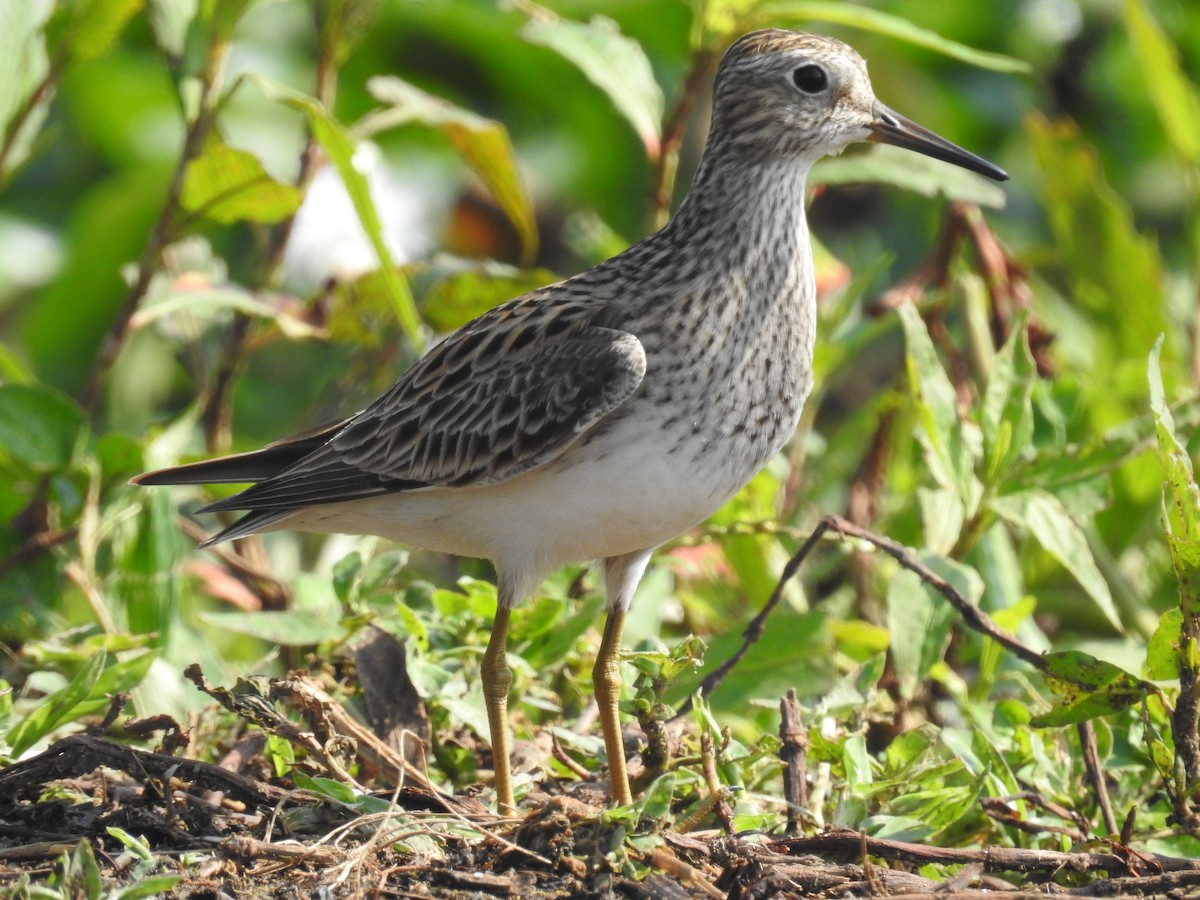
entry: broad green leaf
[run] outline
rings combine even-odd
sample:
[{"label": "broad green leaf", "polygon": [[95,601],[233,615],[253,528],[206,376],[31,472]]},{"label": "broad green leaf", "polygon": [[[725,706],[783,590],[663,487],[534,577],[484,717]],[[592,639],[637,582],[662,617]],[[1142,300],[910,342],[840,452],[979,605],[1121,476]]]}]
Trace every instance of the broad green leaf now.
[{"label": "broad green leaf", "polygon": [[969,517],[974,514],[982,492],[981,486],[974,472],[976,461],[980,458],[982,451],[977,427],[959,418],[955,390],[943,368],[919,313],[912,304],[903,304],[898,308],[906,339],[906,361],[913,399],[916,405],[920,426],[918,437],[926,452],[925,456],[935,480],[942,486],[956,490]]},{"label": "broad green leaf", "polygon": [[485,118],[426,92],[393,76],[378,76],[368,80],[368,89],[375,98],[388,105],[385,109],[373,111],[356,126],[356,133],[369,136],[381,130],[407,124],[418,124],[441,131],[492,194],[517,231],[521,241],[523,261],[531,263],[536,254],[538,240],[536,223],[532,203],[524,186],[507,131],[501,123]]},{"label": "broad green leaf", "polygon": [[721,40],[744,30],[748,15],[760,4],[761,0],[691,0],[691,4],[695,9],[692,45],[694,49],[698,49],[707,43],[711,36]]},{"label": "broad green leaf", "polygon": [[96,680],[87,700],[98,708],[107,706],[107,697],[112,694],[128,692],[139,685],[145,678],[155,660],[160,656],[158,650],[148,650],[120,660],[107,667]]},{"label": "broad green leaf", "polygon": [[67,0],[59,3],[52,26],[48,31],[53,43],[55,53],[65,53],[74,62],[85,62],[103,55],[116,41],[132,17],[142,9],[146,0]]},{"label": "broad green leaf", "polygon": [[448,332],[460,327],[484,312],[503,302],[558,280],[555,274],[545,269],[515,269],[488,264],[483,266],[451,272],[437,279],[423,297],[422,308],[425,319],[436,332]]},{"label": "broad green leaf", "polygon": [[526,41],[552,49],[572,63],[611,99],[620,113],[632,124],[651,160],[656,160],[661,152],[661,125],[664,109],[664,97],[644,50],[638,42],[621,34],[617,23],[602,15],[596,15],[586,24],[559,17],[547,10],[537,8],[519,33]]},{"label": "broad green leaf", "polygon": [[90,657],[71,680],[61,689],[43,699],[35,709],[19,721],[5,736],[13,757],[18,757],[43,737],[74,718],[77,710],[88,698],[104,670],[107,659],[107,653],[99,652]]},{"label": "broad green leaf", "polygon": [[817,0],[770,0],[757,6],[752,20],[757,24],[779,24],[798,21],[807,24],[814,20],[844,25],[883,35],[934,51],[975,66],[1000,72],[1023,73],[1030,71],[1029,63],[1003,55],[979,50],[943,37],[935,32],[916,26],[904,18],[861,5]]},{"label": "broad green leaf", "polygon": [[1193,164],[1200,163],[1200,130],[1196,126],[1200,119],[1200,96],[1181,66],[1177,49],[1163,32],[1141,0],[1124,0],[1123,13],[1126,28],[1137,63],[1136,69],[1143,77],[1146,89],[1171,143],[1183,157]]},{"label": "broad green leaf", "polygon": [[1084,532],[1056,497],[1038,488],[990,499],[987,503],[991,510],[1007,521],[1029,531],[1041,546],[1071,573],[1116,630],[1124,631],[1107,583],[1097,567]]},{"label": "broad green leaf", "polygon": [[292,339],[316,338],[325,334],[322,330],[236,285],[227,285],[195,290],[174,289],[139,310],[130,322],[132,327],[139,328],[161,319],[166,320],[182,313],[190,313],[209,319],[218,311],[236,311],[252,317],[265,319],[277,325],[283,334]]},{"label": "broad green leaf", "polygon": [[309,612],[287,610],[283,611],[244,612],[238,611],[216,612],[201,612],[200,617],[207,623],[215,628],[249,635],[269,642],[287,646],[308,646],[320,644],[337,637],[341,633],[337,621],[332,621],[327,617]]},{"label": "broad green leaf", "polygon": [[[1165,316],[1162,264],[1155,240],[1138,233],[1129,204],[1106,182],[1095,150],[1083,140],[1076,126],[1066,121],[1052,122],[1037,116],[1028,119],[1028,130],[1039,170],[1043,176],[1043,202],[1074,307],[1081,308],[1100,325],[1093,338],[1101,345],[1090,354],[1095,360],[1140,360],[1159,335],[1174,329]],[[1105,384],[1112,380],[1112,372],[1106,372]]]},{"label": "broad green leaf", "polygon": [[67,466],[86,426],[82,412],[72,400],[46,385],[10,385],[0,385],[0,455],[5,455],[37,471],[52,471]]},{"label": "broad green leaf", "polygon": [[386,285],[398,319],[415,352],[421,352],[423,341],[421,323],[408,285],[394,264],[383,234],[383,228],[365,176],[355,165],[355,142],[351,135],[317,100],[261,75],[256,75],[251,78],[268,98],[302,112],[307,118],[312,134],[334,165],[352,201],[362,226],[375,250],[380,263],[380,273]]},{"label": "broad green leaf", "polygon": [[1042,674],[1051,690],[1063,700],[1050,712],[1034,716],[1030,722],[1035,728],[1056,727],[1078,723],[1126,709],[1139,702],[1154,690],[1153,686],[1112,664],[1095,658],[1081,651],[1066,651],[1045,654],[1048,667]]},{"label": "broad green leaf", "polygon": [[90,838],[82,838],[69,858],[64,852],[60,858],[63,862],[62,880],[66,891],[55,896],[85,897],[89,900],[103,897],[103,882],[90,840]]},{"label": "broad green leaf", "polygon": [[[751,701],[757,699],[777,699],[789,688],[796,688],[801,695],[818,695],[832,684],[832,639],[823,613],[795,613],[779,609],[764,633],[707,700],[718,715],[746,715]],[[706,674],[729,657],[743,642],[739,631],[728,631],[713,638],[704,657],[704,667],[691,673],[683,673],[670,685],[663,698],[666,703],[674,703],[691,693]]]},{"label": "broad green leaf", "polygon": [[974,808],[987,774],[981,774],[969,784],[914,790],[905,793],[888,803],[885,808],[890,813],[912,818],[920,822],[933,833],[941,831],[955,823]]},{"label": "broad green leaf", "polygon": [[273,223],[287,218],[296,212],[303,198],[297,187],[273,179],[254,155],[246,151],[232,148],[215,138],[210,140],[201,155],[191,161],[186,170],[180,200],[186,210],[224,224],[242,221]]},{"label": "broad green leaf", "polygon": [[[1149,357],[1148,370],[1151,410],[1155,420],[1158,455],[1167,476],[1162,492],[1162,525],[1175,574],[1178,581],[1184,632],[1191,637],[1197,633],[1196,617],[1200,612],[1200,488],[1195,480],[1192,462],[1186,446],[1177,437],[1173,416],[1166,402],[1159,361],[1163,340],[1160,336]],[[1189,656],[1196,652],[1191,647]]]},{"label": "broad green leaf", "polygon": [[934,553],[947,554],[954,548],[961,534],[964,521],[964,507],[957,491],[951,488],[941,487],[932,489],[921,486],[917,490],[917,497],[926,547]]},{"label": "broad green leaf", "polygon": [[185,879],[183,875],[156,875],[139,879],[136,883],[118,888],[108,896],[113,900],[141,900],[152,897],[164,896]]},{"label": "broad green leaf", "polygon": [[1001,349],[993,358],[981,410],[981,422],[983,431],[985,483],[992,488],[1001,482],[1014,462],[1030,448],[1034,425],[1031,397],[1037,374],[1027,343],[1024,318],[1022,317]]},{"label": "broad green leaf", "polygon": [[[40,99],[33,96],[36,87],[48,73],[49,63],[42,26],[53,5],[9,0],[0,4],[0,135],[4,151],[0,155],[0,180],[26,160],[53,98],[53,92],[44,92]],[[24,121],[16,121],[20,112]]]},{"label": "broad green leaf", "polygon": [[178,59],[184,54],[187,32],[199,9],[199,0],[148,0],[148,18],[157,44],[168,56]]},{"label": "broad green leaf", "polygon": [[870,151],[823,159],[814,166],[809,184],[835,185],[869,183],[887,184],[914,191],[924,196],[963,201],[997,209],[1005,207],[1007,194],[1003,188],[975,173],[904,149],[887,145],[876,145]]},{"label": "broad green leaf", "polygon": [[343,64],[369,33],[377,20],[383,0],[325,0],[314,5],[323,43],[332,42],[335,58],[339,65]]},{"label": "broad green leaf", "polygon": [[949,639],[950,630],[955,618],[955,612],[943,599],[934,596],[917,575],[902,569],[889,580],[887,596],[887,616],[890,649],[896,672],[900,696],[905,699],[913,699],[921,681],[926,678],[931,665],[941,659]]},{"label": "broad green leaf", "polygon": [[1160,618],[1158,626],[1148,642],[1143,673],[1146,678],[1156,680],[1170,680],[1180,678],[1180,654],[1182,638],[1183,612],[1176,607],[1164,612]]}]

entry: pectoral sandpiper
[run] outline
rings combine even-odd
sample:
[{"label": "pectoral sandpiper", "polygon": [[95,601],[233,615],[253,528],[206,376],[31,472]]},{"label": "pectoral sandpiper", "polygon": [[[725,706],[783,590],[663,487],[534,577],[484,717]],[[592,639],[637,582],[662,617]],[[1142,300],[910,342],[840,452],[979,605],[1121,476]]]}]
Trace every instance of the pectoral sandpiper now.
[{"label": "pectoral sandpiper", "polygon": [[653,549],[699,523],[728,501],[790,439],[810,390],[816,318],[813,265],[805,215],[805,178],[816,160],[861,140],[896,144],[1002,181],[1004,171],[896,114],[875,99],[864,61],[852,48],[829,37],[767,29],[742,37],[726,53],[715,80],[711,132],[689,195],[664,229],[593,269],[507,302],[472,321],[434,347],[369,407],[322,433],[240,455],[149,473],[135,480],[144,485],[254,482],[252,486],[201,511],[249,511],[208,543],[279,529],[372,534],[436,551],[492,559],[498,572],[498,610],[482,666],[499,808],[514,810],[507,709],[511,678],[504,655],[510,610],[536,590],[544,576],[571,561],[600,560],[609,610],[593,675],[615,803],[632,802],[618,717],[620,644],[625,614]]}]

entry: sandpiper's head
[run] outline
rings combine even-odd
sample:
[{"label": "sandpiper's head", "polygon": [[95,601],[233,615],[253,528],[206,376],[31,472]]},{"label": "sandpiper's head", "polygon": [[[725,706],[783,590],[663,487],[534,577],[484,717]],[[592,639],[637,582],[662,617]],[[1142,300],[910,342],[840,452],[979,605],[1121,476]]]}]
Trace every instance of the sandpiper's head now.
[{"label": "sandpiper's head", "polygon": [[792,155],[813,161],[820,156],[839,153],[846,145],[861,140],[894,144],[1004,181],[1008,176],[1003,170],[944,139],[887,108],[875,98],[864,59],[849,46],[831,37],[771,28],[746,35],[731,46],[720,65],[714,90],[714,130],[733,143],[784,156]]}]

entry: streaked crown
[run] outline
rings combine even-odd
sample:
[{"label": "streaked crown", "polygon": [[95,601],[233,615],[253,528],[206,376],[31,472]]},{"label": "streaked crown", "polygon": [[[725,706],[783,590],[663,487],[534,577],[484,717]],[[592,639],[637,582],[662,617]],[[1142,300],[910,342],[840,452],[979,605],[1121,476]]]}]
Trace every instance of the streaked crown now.
[{"label": "streaked crown", "polygon": [[731,46],[720,65],[714,90],[713,132],[741,147],[741,153],[752,147],[772,155],[794,155],[812,158],[839,151],[850,142],[867,139],[875,100],[864,59],[848,45],[826,36],[772,29],[749,33]]}]

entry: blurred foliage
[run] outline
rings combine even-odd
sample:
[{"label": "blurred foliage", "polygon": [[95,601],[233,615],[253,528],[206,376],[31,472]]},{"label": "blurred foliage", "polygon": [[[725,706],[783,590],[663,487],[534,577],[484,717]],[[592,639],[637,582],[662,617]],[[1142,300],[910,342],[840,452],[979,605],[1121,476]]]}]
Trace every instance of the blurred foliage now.
[{"label": "blurred foliage", "polygon": [[[1108,832],[1073,724],[1090,721],[1118,820],[1135,808],[1138,848],[1188,854],[1197,846],[1200,495],[1195,482],[1200,167],[1200,6],[1181,0],[1027,0],[1019,5],[727,0],[516,3],[313,0],[0,0],[0,634],[6,649],[0,705],[0,754],[11,760],[101,716],[115,692],[129,692],[138,715],[167,713],[191,724],[196,753],[215,756],[240,725],[197,713],[207,701],[181,675],[195,661],[215,683],[304,663],[336,679],[355,634],[372,621],[405,642],[410,679],[430,711],[436,779],[461,787],[485,765],[464,735],[487,734],[477,674],[495,599],[486,566],[350,538],[279,534],[198,555],[186,514],[210,492],[129,488],[136,472],[261,443],[350,413],[382,389],[432,340],[507,297],[595,263],[639,238],[683,192],[702,146],[708,77],[727,42],[750,27],[777,25],[831,32],[863,52],[883,101],[1010,170],[1003,190],[921,160],[857,148],[813,172],[821,301],[816,390],[793,444],[711,521],[655,558],[629,618],[626,704],[650,729],[740,644],[743,625],[775,589],[785,562],[823,514],[839,513],[911,547],[922,562],[1034,651],[1054,650],[1042,674],[966,627],[928,584],[860,545],[825,541],[784,593],[761,638],[694,714],[691,731],[713,735],[721,780],[735,786],[739,828],[780,825],[778,698],[795,687],[812,723],[810,819],[893,837],[1050,848]],[[584,712],[599,603],[591,572],[562,571],[512,621],[518,738],[551,728],[579,764],[593,765],[601,745],[571,727]],[[701,806],[708,787],[694,756],[662,770],[640,811],[683,818]],[[284,752],[274,762],[332,797],[340,791]],[[70,877],[86,880],[96,864],[77,854]]]}]

